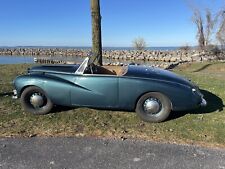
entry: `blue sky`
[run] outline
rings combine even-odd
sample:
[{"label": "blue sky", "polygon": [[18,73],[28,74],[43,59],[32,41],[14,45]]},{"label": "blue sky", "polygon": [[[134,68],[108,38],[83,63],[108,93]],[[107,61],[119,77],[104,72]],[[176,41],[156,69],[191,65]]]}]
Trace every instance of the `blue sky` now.
[{"label": "blue sky", "polygon": [[[1,4],[0,17],[1,22],[0,31],[0,46],[91,46],[91,27],[90,0],[0,0]],[[157,46],[178,46],[187,44],[192,45],[196,45],[195,35],[196,29],[191,20],[192,13],[186,0],[101,0],[102,28],[103,46],[108,47],[128,47],[132,45],[132,41],[137,37],[143,37],[146,41],[148,46],[156,47]],[[209,7],[214,11],[220,8],[225,0],[193,0],[195,4],[203,9]]]}]

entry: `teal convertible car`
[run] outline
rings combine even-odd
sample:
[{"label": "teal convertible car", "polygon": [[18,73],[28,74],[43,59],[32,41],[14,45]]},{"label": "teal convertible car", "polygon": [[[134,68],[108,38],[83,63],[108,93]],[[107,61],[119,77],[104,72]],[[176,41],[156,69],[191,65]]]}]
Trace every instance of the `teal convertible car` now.
[{"label": "teal convertible car", "polygon": [[205,106],[206,102],[198,87],[193,84],[189,81],[169,71],[151,67],[137,66],[133,65],[123,66],[98,66],[93,64],[88,57],[79,65],[63,65],[51,66],[47,65],[43,66],[38,66],[28,69],[28,74],[17,77],[14,81],[14,98],[20,98],[22,105],[26,111],[36,114],[45,114],[50,112],[54,105],[68,106],[73,107],[85,107],[105,109],[136,111],[141,119],[148,122],[161,122],[167,119],[172,110],[175,111],[182,111],[196,108],[200,106]]}]

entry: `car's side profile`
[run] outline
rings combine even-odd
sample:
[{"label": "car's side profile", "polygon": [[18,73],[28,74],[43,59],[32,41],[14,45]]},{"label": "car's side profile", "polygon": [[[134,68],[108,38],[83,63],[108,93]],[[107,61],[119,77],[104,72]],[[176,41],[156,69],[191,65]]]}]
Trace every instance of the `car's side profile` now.
[{"label": "car's side profile", "polygon": [[136,111],[142,120],[150,122],[160,122],[166,120],[172,110],[177,111],[196,108],[197,107],[207,105],[205,100],[197,87],[187,80],[171,72],[164,70],[148,67],[137,66],[111,67],[112,66],[102,67],[90,63],[89,58],[86,58],[81,65],[42,66],[34,67],[28,70],[28,74],[17,77],[14,81],[15,90],[14,91],[15,95],[21,99],[22,106],[28,111],[37,114],[44,114],[49,113],[54,105],[81,107],[88,107],[106,109],[114,109]]}]

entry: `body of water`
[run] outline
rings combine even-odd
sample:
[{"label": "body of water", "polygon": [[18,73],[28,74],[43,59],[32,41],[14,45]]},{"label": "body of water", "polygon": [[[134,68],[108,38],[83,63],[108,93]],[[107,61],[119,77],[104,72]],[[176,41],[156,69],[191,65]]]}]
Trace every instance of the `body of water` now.
[{"label": "body of water", "polygon": [[0,56],[0,64],[19,64],[30,63],[34,63],[34,57],[30,56]]},{"label": "body of water", "polygon": [[[0,56],[0,65],[3,64],[30,64],[34,63],[34,60],[35,56]],[[56,56],[52,57],[48,56],[39,56],[38,58],[48,59],[59,60],[65,61],[69,61],[77,63],[82,63],[82,62],[84,59],[84,57],[68,56],[67,57],[63,56]],[[128,60],[123,60],[107,59],[103,58],[103,63],[114,63],[118,62],[126,64],[130,64],[132,61]],[[146,65],[150,65],[154,62],[145,61],[141,60],[136,60],[135,63],[137,64]],[[157,63],[159,63],[158,61]]]}]

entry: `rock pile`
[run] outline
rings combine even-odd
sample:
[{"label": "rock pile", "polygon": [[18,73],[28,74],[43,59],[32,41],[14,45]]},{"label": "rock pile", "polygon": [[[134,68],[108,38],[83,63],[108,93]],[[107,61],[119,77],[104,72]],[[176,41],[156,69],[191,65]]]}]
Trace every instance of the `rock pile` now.
[{"label": "rock pile", "polygon": [[180,50],[172,51],[152,51],[148,50],[144,51],[119,51],[113,50],[115,51],[105,51],[103,52],[103,56],[110,59],[118,59],[123,60],[121,59],[130,60],[139,60],[152,61],[171,62],[193,62],[198,61],[217,60],[224,60],[225,58],[225,52],[222,52],[218,54],[214,54],[213,52],[200,51],[196,50],[184,51]]},{"label": "rock pile", "polygon": [[[137,60],[149,61],[172,62],[194,62],[198,61],[221,60],[225,60],[225,51],[224,51],[220,53],[216,53],[207,51],[191,50],[185,51],[181,50],[169,51],[158,51],[146,50],[142,51],[132,50],[104,50],[103,53],[103,57],[108,59],[123,60],[132,60],[130,61]],[[90,55],[91,51],[90,49],[85,49],[63,48],[0,48],[0,55],[19,55],[34,56],[38,57],[39,56],[74,56],[85,57],[89,55]]]},{"label": "rock pile", "polygon": [[0,55],[17,55],[36,56],[82,56],[87,56],[90,52],[90,50],[75,49],[65,48],[0,48]]}]

